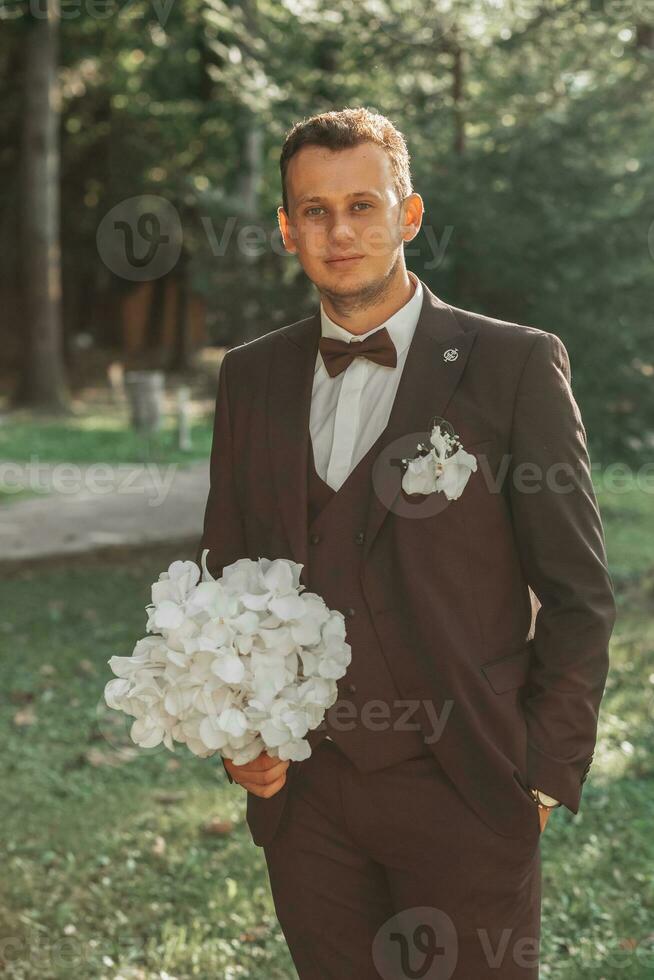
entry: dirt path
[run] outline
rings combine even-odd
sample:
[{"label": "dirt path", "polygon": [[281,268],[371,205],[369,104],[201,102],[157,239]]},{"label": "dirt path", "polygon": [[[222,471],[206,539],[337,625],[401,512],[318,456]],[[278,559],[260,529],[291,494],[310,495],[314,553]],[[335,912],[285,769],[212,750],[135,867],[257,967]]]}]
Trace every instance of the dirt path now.
[{"label": "dirt path", "polygon": [[19,479],[39,495],[0,505],[0,562],[4,563],[88,553],[110,547],[130,547],[188,540],[200,537],[209,484],[209,465],[204,462],[183,467],[175,465],[70,466],[62,464],[39,468],[38,480],[24,468],[21,476],[16,469],[11,474],[14,485]]}]

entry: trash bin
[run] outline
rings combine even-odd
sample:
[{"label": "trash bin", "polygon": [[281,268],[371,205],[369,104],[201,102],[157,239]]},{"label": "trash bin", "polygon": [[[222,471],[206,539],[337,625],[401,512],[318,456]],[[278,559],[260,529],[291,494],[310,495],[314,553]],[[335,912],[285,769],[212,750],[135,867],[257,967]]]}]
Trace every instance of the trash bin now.
[{"label": "trash bin", "polygon": [[133,427],[137,432],[145,434],[157,432],[161,427],[163,416],[165,381],[164,371],[130,371],[124,373],[124,382],[130,407],[131,423]]}]

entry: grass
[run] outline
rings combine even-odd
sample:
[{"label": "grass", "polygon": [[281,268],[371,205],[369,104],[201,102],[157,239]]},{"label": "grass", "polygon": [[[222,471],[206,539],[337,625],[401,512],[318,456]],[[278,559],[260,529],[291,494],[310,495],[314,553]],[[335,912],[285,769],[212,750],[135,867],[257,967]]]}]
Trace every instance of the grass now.
[{"label": "grass", "polygon": [[87,411],[64,421],[39,419],[25,415],[6,421],[0,428],[0,459],[21,463],[65,463],[90,464],[98,462],[119,463],[144,462],[169,463],[183,463],[207,459],[211,449],[212,418],[197,419],[191,427],[192,450],[184,451],[177,448],[175,425],[169,417],[161,431],[148,437],[143,437],[132,430],[125,416],[114,408],[103,412]]},{"label": "grass", "polygon": [[654,480],[651,474],[647,482],[644,474],[634,470],[627,470],[629,477],[624,480],[622,488],[615,479],[609,480],[607,473],[593,480],[599,505],[606,531],[608,556],[612,576],[615,582],[625,586],[638,581],[643,575],[652,574],[654,569]]},{"label": "grass", "polygon": [[[163,565],[149,561],[90,568],[84,565],[19,576],[2,583],[7,614],[4,619],[0,709],[5,737],[0,769],[5,790],[0,807],[4,858],[0,900],[0,954],[5,960],[2,975],[13,978],[159,977],[162,969],[177,977],[259,977],[281,980],[290,976],[288,951],[276,927],[261,850],[252,845],[244,819],[244,794],[229,787],[219,760],[198,760],[178,746],[174,755],[165,749],[135,750],[120,715],[101,706],[103,686],[112,675],[106,662],[113,653],[127,654],[144,628],[148,586]],[[236,823],[232,834],[206,835],[201,828],[213,816]]]},{"label": "grass", "polygon": [[[148,587],[169,560],[157,553],[130,559],[74,562],[15,573],[2,583],[4,617],[0,626],[4,656],[0,664],[0,722],[6,737],[0,761],[3,874],[0,883],[0,965],[11,980],[42,980],[236,978],[288,980],[296,975],[275,916],[262,851],[253,845],[246,825],[244,792],[228,784],[219,761],[195,759],[179,746],[178,751],[134,749],[119,715],[102,708],[102,689],[111,675],[106,661],[113,653],[128,654],[144,627]],[[651,719],[654,708],[652,542],[654,510],[650,496],[623,497],[620,508],[598,487],[610,553],[620,571],[620,615],[611,648],[611,670],[600,718],[600,738],[578,816],[562,808],[553,814],[543,836],[543,925],[541,977],[554,980],[645,980],[654,975],[654,835],[650,832],[654,798],[654,766],[651,755]],[[234,821],[232,833],[209,836],[201,829],[211,816]]]},{"label": "grass", "polygon": [[38,496],[37,492],[27,488],[11,489],[0,485],[0,505],[2,506],[11,504],[15,502],[31,499]]}]

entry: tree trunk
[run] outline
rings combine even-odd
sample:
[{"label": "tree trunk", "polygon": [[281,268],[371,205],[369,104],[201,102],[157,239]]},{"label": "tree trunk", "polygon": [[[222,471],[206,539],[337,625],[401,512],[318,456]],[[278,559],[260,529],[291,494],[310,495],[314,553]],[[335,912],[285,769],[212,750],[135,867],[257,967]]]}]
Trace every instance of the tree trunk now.
[{"label": "tree trunk", "polygon": [[188,268],[189,256],[183,248],[177,265],[176,292],[175,332],[173,349],[169,366],[171,370],[181,372],[187,371],[190,366],[191,341],[190,336],[189,305],[189,275]]},{"label": "tree trunk", "polygon": [[163,275],[151,281],[150,300],[145,335],[145,349],[150,352],[161,352],[163,341],[163,331],[165,312],[165,306],[168,276]]},{"label": "tree trunk", "polygon": [[23,332],[25,339],[23,374],[14,400],[23,405],[58,413],[69,409],[69,398],[63,359],[63,338],[61,304],[61,272],[59,210],[59,141],[60,95],[57,78],[59,14],[59,0],[43,0],[26,31],[25,52],[25,93],[23,136],[21,149],[23,178],[20,223],[21,258],[20,263],[25,320]]},{"label": "tree trunk", "polygon": [[464,70],[463,59],[463,52],[456,38],[453,45],[452,95],[454,127],[453,149],[456,156],[463,156],[465,149],[465,121],[463,105]]},{"label": "tree trunk", "polygon": [[[261,121],[255,113],[246,111],[243,106],[243,114],[245,121],[242,150],[244,163],[240,176],[238,193],[243,203],[244,214],[251,220],[258,221],[260,214],[260,196],[264,175],[264,133]],[[259,36],[259,14],[257,0],[241,0],[241,8],[249,37],[256,40]],[[247,55],[254,61],[258,58],[256,44],[246,45]]]}]

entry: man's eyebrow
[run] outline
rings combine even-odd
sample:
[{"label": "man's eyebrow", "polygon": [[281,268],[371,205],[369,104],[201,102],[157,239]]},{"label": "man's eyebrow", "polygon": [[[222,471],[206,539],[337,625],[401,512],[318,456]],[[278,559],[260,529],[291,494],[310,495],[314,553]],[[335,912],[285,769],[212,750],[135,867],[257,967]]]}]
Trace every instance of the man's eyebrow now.
[{"label": "man's eyebrow", "polygon": [[[345,196],[350,197],[374,196],[381,199],[382,195],[378,191],[370,189],[372,190],[365,190],[353,192]],[[323,202],[328,199],[318,195],[311,195],[307,194],[298,199],[297,205],[304,203],[308,201]]]}]

